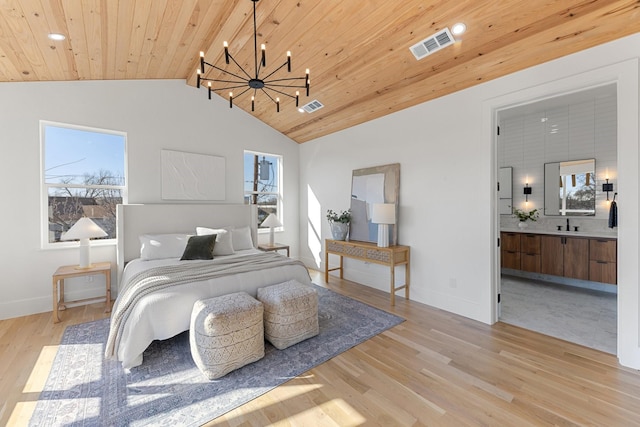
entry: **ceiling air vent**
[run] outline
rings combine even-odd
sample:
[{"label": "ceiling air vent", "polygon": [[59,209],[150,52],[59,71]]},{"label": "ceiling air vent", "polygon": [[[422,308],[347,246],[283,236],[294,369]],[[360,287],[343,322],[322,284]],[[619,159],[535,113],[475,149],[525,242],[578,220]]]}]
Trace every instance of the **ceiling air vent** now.
[{"label": "ceiling air vent", "polygon": [[414,45],[410,49],[414,56],[419,60],[445,47],[456,42],[448,28],[446,28],[430,37],[425,39]]},{"label": "ceiling air vent", "polygon": [[302,109],[308,113],[310,113],[314,112],[319,109],[324,107],[324,105],[317,100],[314,100],[301,107],[303,108]]}]

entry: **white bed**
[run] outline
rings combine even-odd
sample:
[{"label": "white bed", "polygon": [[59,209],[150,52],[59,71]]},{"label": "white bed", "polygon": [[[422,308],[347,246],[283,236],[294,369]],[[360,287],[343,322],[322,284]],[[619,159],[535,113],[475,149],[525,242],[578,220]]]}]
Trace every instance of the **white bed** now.
[{"label": "white bed", "polygon": [[[111,340],[114,329],[114,318],[112,318],[112,330],[109,341],[116,341],[111,354],[107,348],[107,357],[115,357],[120,360],[125,368],[130,368],[141,364],[144,351],[153,340],[167,339],[188,329],[193,305],[198,299],[214,297],[234,292],[243,291],[255,296],[258,288],[294,279],[302,283],[311,283],[307,269],[302,264],[293,264],[191,282],[144,295],[136,304],[127,308],[126,322],[121,322],[117,339]],[[118,205],[118,297],[114,303],[113,316],[124,311],[121,300],[128,291],[123,286],[135,274],[151,267],[182,264],[203,261],[180,261],[176,258],[151,260],[141,260],[139,236],[144,234],[179,233],[195,233],[195,228],[201,226],[214,228],[229,227],[245,227],[256,222],[250,205],[176,205]],[[254,254],[266,255],[254,248],[241,250],[234,254],[214,258],[213,263],[235,259],[247,261]],[[253,226],[253,242],[256,242],[256,232]]]}]

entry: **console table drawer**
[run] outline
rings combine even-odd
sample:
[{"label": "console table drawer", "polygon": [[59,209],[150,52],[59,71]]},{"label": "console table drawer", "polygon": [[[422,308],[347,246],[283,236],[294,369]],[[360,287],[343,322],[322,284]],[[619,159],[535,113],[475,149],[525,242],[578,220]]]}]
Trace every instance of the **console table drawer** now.
[{"label": "console table drawer", "polygon": [[390,262],[391,260],[391,252],[387,251],[374,250],[372,249],[366,251],[366,258],[372,260],[381,262],[385,263],[385,264]]}]

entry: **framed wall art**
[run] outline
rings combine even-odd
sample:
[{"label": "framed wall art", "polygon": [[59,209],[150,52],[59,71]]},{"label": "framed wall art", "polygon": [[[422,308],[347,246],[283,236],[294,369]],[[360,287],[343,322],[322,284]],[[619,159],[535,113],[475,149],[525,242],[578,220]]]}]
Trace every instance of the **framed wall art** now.
[{"label": "framed wall art", "polygon": [[225,179],[226,173],[224,157],[167,150],[161,150],[162,182],[162,200],[182,200],[223,201],[226,197],[226,184]]},{"label": "framed wall art", "polygon": [[351,199],[350,207],[352,215],[349,234],[349,240],[372,242],[378,242],[378,224],[371,222],[372,216],[373,204],[383,203],[395,205],[395,224],[389,225],[389,242],[392,246],[397,244],[399,188],[400,180],[400,164],[398,163],[353,170],[352,176]]}]

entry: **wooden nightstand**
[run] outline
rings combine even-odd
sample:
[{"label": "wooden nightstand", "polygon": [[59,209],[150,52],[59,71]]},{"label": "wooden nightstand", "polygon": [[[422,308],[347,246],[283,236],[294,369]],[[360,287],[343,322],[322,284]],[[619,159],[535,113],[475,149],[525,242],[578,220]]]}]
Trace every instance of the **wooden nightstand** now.
[{"label": "wooden nightstand", "polygon": [[[68,278],[102,274],[105,276],[106,288],[105,303],[106,307],[105,312],[111,312],[111,262],[94,263],[91,267],[81,269],[76,265],[59,267],[53,275],[53,322],[56,323],[60,322],[58,312],[67,309],[65,304],[80,303],[94,301],[98,298],[90,298],[72,301],[65,301],[64,296],[64,281]],[[60,285],[60,290],[58,293],[58,282]]]},{"label": "wooden nightstand", "polygon": [[285,244],[275,243],[272,245],[268,243],[263,243],[265,244],[260,244],[258,245],[258,249],[259,249],[266,252],[271,251],[286,250],[288,258],[290,255],[290,246]]}]

